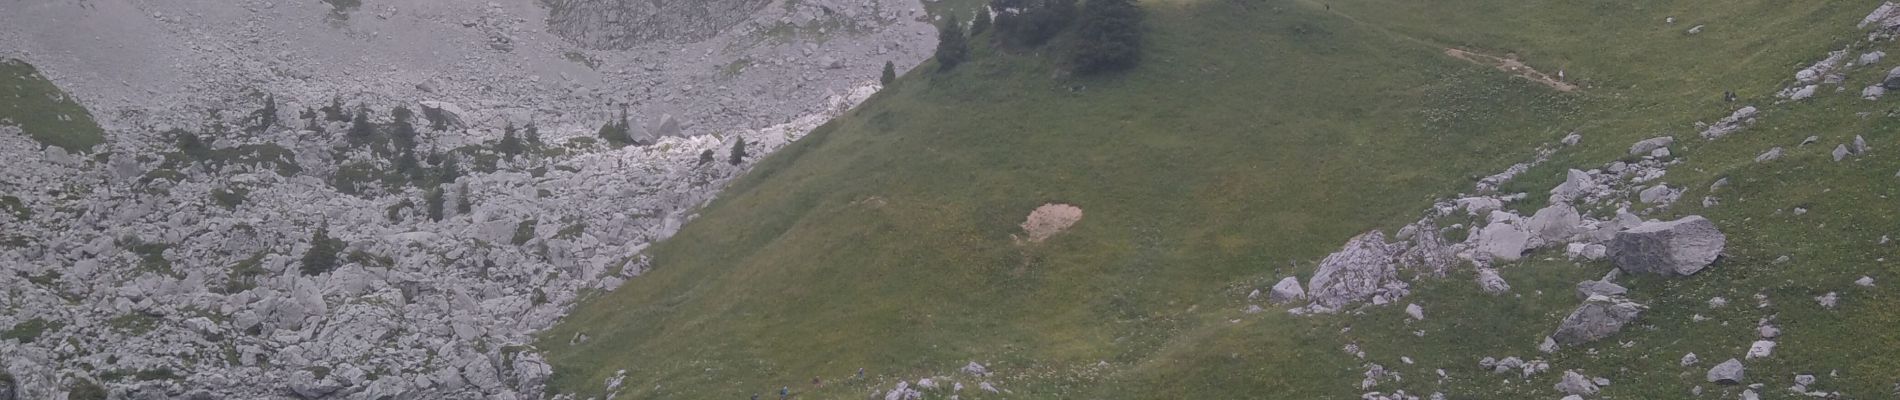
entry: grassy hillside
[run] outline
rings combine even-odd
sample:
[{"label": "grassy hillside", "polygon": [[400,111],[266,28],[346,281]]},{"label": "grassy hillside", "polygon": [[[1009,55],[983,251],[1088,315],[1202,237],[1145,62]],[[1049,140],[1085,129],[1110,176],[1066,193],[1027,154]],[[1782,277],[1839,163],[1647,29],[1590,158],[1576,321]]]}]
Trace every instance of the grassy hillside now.
[{"label": "grassy hillside", "polygon": [[0,124],[18,126],[32,138],[46,145],[57,146],[72,152],[90,152],[92,147],[103,142],[103,132],[86,109],[41,75],[29,64],[17,60],[0,59]]},{"label": "grassy hillside", "polygon": [[[649,250],[657,270],[584,304],[539,343],[556,364],[556,390],[593,396],[621,369],[628,375],[618,398],[740,398],[790,385],[803,398],[858,398],[901,380],[948,375],[968,385],[990,380],[1017,398],[1358,398],[1364,362],[1378,362],[1407,376],[1396,388],[1488,398],[1553,397],[1554,374],[1512,384],[1476,370],[1481,356],[1539,357],[1534,345],[1577,303],[1568,288],[1609,269],[1607,262],[1575,266],[1541,253],[1505,270],[1513,295],[1479,295],[1467,272],[1422,284],[1410,301],[1427,306],[1428,320],[1406,324],[1399,307],[1377,308],[1360,316],[1293,317],[1277,311],[1244,315],[1245,293],[1288,275],[1308,276],[1315,262],[1356,233],[1414,221],[1431,200],[1469,189],[1473,179],[1529,157],[1532,148],[1577,130],[1587,138],[1509,188],[1538,194],[1558,182],[1565,167],[1588,168],[1617,158],[1635,140],[1670,133],[1685,141],[1668,183],[1693,189],[1672,213],[1709,215],[1731,235],[1731,254],[1718,269],[1684,280],[1636,280],[1631,290],[1656,309],[1615,340],[1635,341],[1631,348],[1570,349],[1546,358],[1558,369],[1580,368],[1617,381],[1606,393],[1629,398],[1676,397],[1700,382],[1702,369],[1673,367],[1684,350],[1718,362],[1746,348],[1756,319],[1777,311],[1787,333],[1778,357],[1750,368],[1773,387],[1786,387],[1793,372],[1842,370],[1827,387],[1872,395],[1894,381],[1892,361],[1900,336],[1847,334],[1900,321],[1892,291],[1877,288],[1831,312],[1803,299],[1880,271],[1875,241],[1895,217],[1874,199],[1892,190],[1897,162],[1871,157],[1853,164],[1831,164],[1821,146],[1792,149],[1801,136],[1825,133],[1831,143],[1863,133],[1878,146],[1895,147],[1892,118],[1853,116],[1880,105],[1842,94],[1782,107],[1767,103],[1795,69],[1858,38],[1852,26],[1873,4],[1749,1],[1624,4],[1547,1],[1206,1],[1148,1],[1148,46],[1141,67],[1114,78],[1063,78],[1046,56],[978,50],[975,62],[941,75],[924,65],[852,113],[762,162],[674,238]],[[1040,244],[1015,245],[1012,236],[1028,211],[1048,201],[1075,204],[1087,214],[1073,229]],[[1562,92],[1443,54],[1449,46],[1519,59],[1543,71],[1563,70],[1582,90]],[[1760,125],[1736,137],[1703,145],[1690,124],[1724,116],[1736,105],[1719,101],[1725,89],[1768,109]],[[1720,176],[1732,180],[1722,206],[1703,211],[1695,199]],[[1753,155],[1776,144],[1792,151],[1779,165],[1753,165]],[[974,360],[997,374],[978,380],[954,372]],[[1717,294],[1737,304],[1710,312],[1703,301]],[[1776,308],[1753,308],[1757,290],[1776,298]],[[1820,210],[1798,218],[1778,211],[1797,204]],[[1367,361],[1339,350],[1349,342],[1366,349]],[[1697,23],[1710,25],[1698,36],[1682,32]],[[1769,264],[1784,253],[1798,262]]]}]

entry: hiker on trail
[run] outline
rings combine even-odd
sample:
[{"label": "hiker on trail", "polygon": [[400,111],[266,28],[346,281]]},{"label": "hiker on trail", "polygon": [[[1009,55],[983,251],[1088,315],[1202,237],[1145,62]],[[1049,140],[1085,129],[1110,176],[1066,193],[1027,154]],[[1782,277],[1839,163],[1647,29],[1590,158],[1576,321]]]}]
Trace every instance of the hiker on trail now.
[{"label": "hiker on trail", "polygon": [[857,379],[862,380],[864,377],[865,369],[861,367],[857,370],[857,376],[856,374]]},{"label": "hiker on trail", "polygon": [[789,387],[782,387],[779,393],[780,393],[780,400],[784,400],[788,398],[789,394]]},{"label": "hiker on trail", "polygon": [[757,400],[759,399],[759,395],[758,393],[754,393],[751,397],[751,400]]}]

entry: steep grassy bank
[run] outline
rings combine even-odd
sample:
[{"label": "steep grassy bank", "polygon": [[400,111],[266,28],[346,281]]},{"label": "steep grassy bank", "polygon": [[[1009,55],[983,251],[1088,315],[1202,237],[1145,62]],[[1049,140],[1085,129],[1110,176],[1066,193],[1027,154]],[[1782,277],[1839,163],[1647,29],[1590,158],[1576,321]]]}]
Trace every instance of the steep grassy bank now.
[{"label": "steep grassy bank", "polygon": [[[1551,395],[1550,377],[1504,385],[1474,368],[1480,356],[1537,356],[1534,346],[1576,302],[1568,288],[1610,268],[1602,263],[1573,266],[1541,254],[1505,268],[1514,295],[1478,295],[1466,272],[1424,284],[1412,300],[1433,309],[1426,323],[1405,324],[1399,308],[1376,308],[1363,315],[1296,318],[1277,311],[1244,315],[1245,293],[1285,275],[1308,275],[1315,262],[1355,233],[1411,222],[1433,199],[1469,189],[1472,179],[1529,157],[1533,147],[1577,130],[1587,138],[1510,188],[1539,194],[1560,180],[1563,168],[1593,166],[1617,158],[1635,140],[1668,133],[1692,143],[1692,122],[1714,120],[1738,105],[1719,101],[1723,90],[1735,90],[1759,105],[1799,66],[1856,38],[1851,25],[1872,6],[1815,2],[1675,2],[1635,5],[1484,1],[1422,4],[1367,0],[1328,4],[1299,1],[1148,2],[1149,48],[1140,67],[1116,78],[1064,79],[1043,55],[979,51],[975,62],[941,75],[920,68],[855,111],[763,162],[674,238],[649,250],[656,270],[582,306],[540,342],[557,366],[557,390],[599,396],[606,380],[626,370],[619,398],[738,398],[788,385],[810,398],[856,398],[897,381],[954,373],[970,360],[985,363],[1014,398],[1357,398],[1363,362],[1376,361],[1408,376],[1399,386],[1415,394],[1436,391],[1492,398]],[[1788,225],[1756,226],[1748,220],[1788,206],[1778,198],[1831,186],[1825,199],[1853,204],[1876,194],[1837,190],[1865,174],[1748,175],[1734,157],[1751,156],[1799,128],[1841,129],[1838,108],[1821,117],[1797,110],[1869,104],[1840,96],[1780,109],[1748,136],[1680,149],[1690,162],[1671,171],[1670,184],[1702,189],[1719,176],[1756,177],[1724,209],[1697,210],[1694,190],[1669,213],[1706,213],[1731,232],[1735,255],[1716,272],[1680,281],[1638,280],[1631,288],[1655,306],[1653,327],[1618,336],[1645,346],[1569,350],[1551,357],[1558,368],[1586,368],[1622,381],[1608,390],[1638,397],[1673,396],[1701,377],[1698,369],[1662,372],[1684,350],[1721,353],[1754,325],[1748,290],[1775,282],[1773,291],[1806,292],[1823,280],[1812,271],[1785,269],[1763,276],[1770,255],[1813,246],[1776,239],[1799,231]],[[1562,70],[1583,89],[1566,93],[1444,55],[1447,46],[1516,57],[1545,72]],[[1014,244],[1024,214],[1047,201],[1078,205],[1087,215],[1071,230],[1041,244]],[[1813,322],[1786,322],[1816,340],[1892,320],[1880,312],[1845,310],[1829,314]],[[1846,349],[1891,341],[1872,335],[1845,343],[1816,344],[1804,357],[1851,361]],[[1718,289],[1737,303],[1711,323],[1688,319]],[[1858,244],[1839,246],[1825,261],[1872,263]],[[1848,378],[1851,388],[1871,390],[1881,378],[1873,373]],[[1339,351],[1348,342],[1365,348],[1369,361]],[[1792,357],[1772,373],[1808,367]],[[1696,36],[1683,31],[1704,22],[1712,26]],[[1875,130],[1888,122],[1864,122],[1852,129]],[[1439,384],[1434,369],[1453,375]]]}]

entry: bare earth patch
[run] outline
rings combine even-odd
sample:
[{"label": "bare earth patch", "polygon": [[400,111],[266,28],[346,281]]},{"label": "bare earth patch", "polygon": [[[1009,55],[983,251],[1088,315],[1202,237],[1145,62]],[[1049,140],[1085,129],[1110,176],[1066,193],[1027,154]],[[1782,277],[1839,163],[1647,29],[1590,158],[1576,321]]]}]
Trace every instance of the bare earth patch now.
[{"label": "bare earth patch", "polygon": [[1067,204],[1050,203],[1043,205],[1032,211],[1021,225],[1024,232],[1023,236],[1016,236],[1017,244],[1034,243],[1042,241],[1069,228],[1082,218],[1084,212],[1078,207]]},{"label": "bare earth patch", "polygon": [[1561,81],[1528,66],[1513,57],[1500,57],[1453,48],[1449,48],[1444,51],[1446,55],[1477,64],[1491,66],[1497,69],[1553,88],[1563,92],[1571,92],[1580,88],[1576,85]]}]

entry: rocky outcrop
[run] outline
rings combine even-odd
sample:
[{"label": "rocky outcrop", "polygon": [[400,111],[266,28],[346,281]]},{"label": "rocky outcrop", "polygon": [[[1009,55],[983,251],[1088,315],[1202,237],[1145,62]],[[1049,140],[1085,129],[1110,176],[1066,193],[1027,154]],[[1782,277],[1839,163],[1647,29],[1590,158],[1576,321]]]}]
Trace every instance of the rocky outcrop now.
[{"label": "rocky outcrop", "polygon": [[1711,264],[1721,253],[1726,242],[1725,236],[1708,220],[1698,215],[1667,222],[1651,221],[1617,233],[1608,246],[1609,257],[1621,270],[1631,273],[1645,273],[1669,276],[1686,276],[1694,274]]},{"label": "rocky outcrop", "polygon": [[1323,259],[1308,285],[1315,310],[1330,310],[1370,298],[1385,301],[1395,300],[1404,295],[1407,285],[1398,278],[1394,262],[1395,246],[1386,243],[1384,233],[1373,231],[1356,236],[1347,242],[1343,249],[1330,255]]}]

